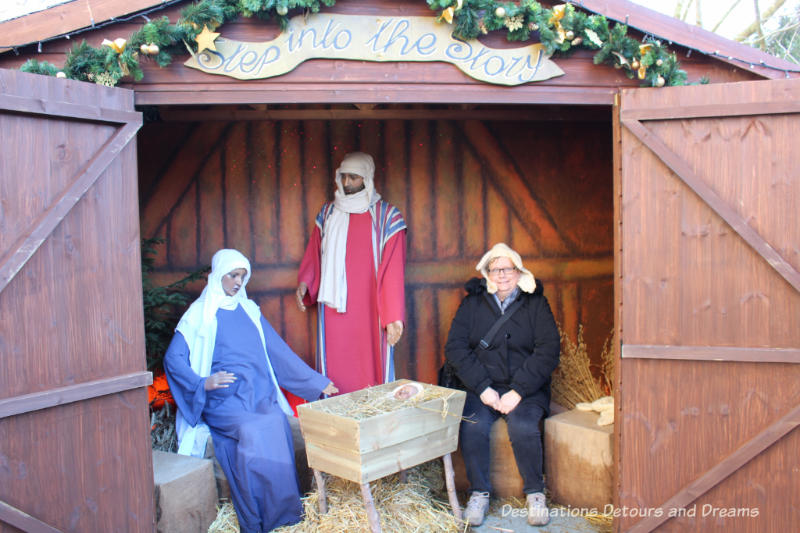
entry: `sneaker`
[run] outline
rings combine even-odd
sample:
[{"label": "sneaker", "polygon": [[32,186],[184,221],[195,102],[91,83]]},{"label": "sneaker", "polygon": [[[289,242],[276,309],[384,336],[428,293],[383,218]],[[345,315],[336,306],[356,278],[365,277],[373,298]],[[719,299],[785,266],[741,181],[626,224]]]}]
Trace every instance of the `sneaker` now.
[{"label": "sneaker", "polygon": [[473,526],[480,526],[484,520],[485,514],[489,506],[490,500],[490,496],[488,492],[473,492],[466,506],[465,517],[468,523]]},{"label": "sneaker", "polygon": [[546,525],[549,521],[549,510],[546,504],[546,496],[541,492],[527,494],[527,518],[529,525],[536,526]]}]

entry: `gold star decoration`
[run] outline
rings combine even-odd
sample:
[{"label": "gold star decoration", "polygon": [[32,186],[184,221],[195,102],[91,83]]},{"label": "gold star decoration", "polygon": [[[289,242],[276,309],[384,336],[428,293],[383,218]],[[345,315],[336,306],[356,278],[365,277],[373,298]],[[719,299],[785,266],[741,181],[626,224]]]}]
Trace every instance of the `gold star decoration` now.
[{"label": "gold star decoration", "polygon": [[221,33],[212,32],[205,24],[202,31],[196,37],[196,41],[198,45],[197,53],[200,53],[207,49],[214,51],[216,51],[214,41]]}]

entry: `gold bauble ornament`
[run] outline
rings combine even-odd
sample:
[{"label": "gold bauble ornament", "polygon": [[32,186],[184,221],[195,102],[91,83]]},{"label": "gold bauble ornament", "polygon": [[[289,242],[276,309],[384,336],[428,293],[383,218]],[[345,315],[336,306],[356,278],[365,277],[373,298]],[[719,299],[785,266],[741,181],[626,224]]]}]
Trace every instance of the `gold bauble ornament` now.
[{"label": "gold bauble ornament", "polygon": [[148,45],[148,54],[151,55],[156,55],[159,53],[159,49],[158,45],[152,43]]},{"label": "gold bauble ornament", "polygon": [[279,5],[276,7],[276,11],[279,15],[283,16],[287,14],[288,12],[288,7],[285,5]]},{"label": "gold bauble ornament", "polygon": [[145,55],[148,55],[149,53],[147,44],[142,44],[140,47],[140,52]]},{"label": "gold bauble ornament", "polygon": [[659,75],[656,80],[656,86],[659,87],[663,87],[665,84],[665,79],[661,76]]},{"label": "gold bauble ornament", "polygon": [[56,77],[61,79],[65,79],[67,77],[66,74],[62,71],[60,71],[56,73]]},{"label": "gold bauble ornament", "polygon": [[658,66],[662,66],[663,65],[663,61],[662,59],[658,59],[656,62],[657,67]]},{"label": "gold bauble ornament", "polygon": [[639,61],[634,59],[631,63],[631,68],[635,70],[639,68],[640,64],[639,65]]},{"label": "gold bauble ornament", "polygon": [[565,35],[566,39],[568,40],[572,40],[575,36],[574,32],[572,30],[568,30]]},{"label": "gold bauble ornament", "polygon": [[495,11],[495,16],[499,18],[504,18],[506,14],[506,10],[501,6],[502,7],[497,7]]}]

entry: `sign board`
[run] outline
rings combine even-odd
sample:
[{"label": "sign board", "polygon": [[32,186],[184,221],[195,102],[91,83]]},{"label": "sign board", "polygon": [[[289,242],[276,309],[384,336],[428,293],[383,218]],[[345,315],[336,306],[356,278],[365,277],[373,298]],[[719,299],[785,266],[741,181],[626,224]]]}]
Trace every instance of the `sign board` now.
[{"label": "sign board", "polygon": [[511,49],[495,49],[485,46],[477,40],[463,41],[452,38],[452,25],[436,22],[433,17],[344,15],[340,14],[313,14],[307,17],[299,16],[291,18],[286,29],[274,40],[260,43],[234,41],[221,36],[214,41],[216,50],[205,50],[186,61],[185,65],[208,73],[228,76],[243,80],[273,77],[287,73],[306,60],[316,58],[360,60],[385,62],[408,61],[439,61],[451,63],[471,77],[489,83],[509,86],[544,80],[565,74],[550,58],[544,46],[537,44]]}]

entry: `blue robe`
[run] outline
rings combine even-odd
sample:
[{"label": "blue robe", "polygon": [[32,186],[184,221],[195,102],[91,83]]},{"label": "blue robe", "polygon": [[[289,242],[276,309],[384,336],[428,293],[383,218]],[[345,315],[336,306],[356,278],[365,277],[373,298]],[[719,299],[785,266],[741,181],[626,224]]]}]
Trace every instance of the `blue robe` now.
[{"label": "blue robe", "polygon": [[[231,495],[242,533],[269,531],[280,526],[298,522],[302,514],[291,431],[287,418],[277,402],[276,390],[270,377],[258,329],[240,305],[234,310],[219,309],[216,316],[218,322],[211,372],[230,371],[238,378],[229,387],[210,391],[204,389],[205,378],[199,376],[190,368],[188,344],[180,333],[176,333],[164,357],[164,365],[172,393],[179,408],[187,420],[202,420],[209,426],[216,455],[230,485]],[[316,400],[330,380],[311,369],[296,355],[262,316],[261,321],[270,362],[280,385],[306,400]]]}]

